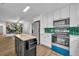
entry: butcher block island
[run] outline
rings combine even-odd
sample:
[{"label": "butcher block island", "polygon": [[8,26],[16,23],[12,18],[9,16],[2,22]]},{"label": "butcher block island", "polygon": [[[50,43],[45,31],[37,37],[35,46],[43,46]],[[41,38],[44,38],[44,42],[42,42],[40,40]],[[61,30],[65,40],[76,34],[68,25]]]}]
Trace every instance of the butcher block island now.
[{"label": "butcher block island", "polygon": [[35,36],[33,36],[25,34],[17,34],[15,37],[15,48],[17,56],[36,56],[36,50],[37,40]]}]

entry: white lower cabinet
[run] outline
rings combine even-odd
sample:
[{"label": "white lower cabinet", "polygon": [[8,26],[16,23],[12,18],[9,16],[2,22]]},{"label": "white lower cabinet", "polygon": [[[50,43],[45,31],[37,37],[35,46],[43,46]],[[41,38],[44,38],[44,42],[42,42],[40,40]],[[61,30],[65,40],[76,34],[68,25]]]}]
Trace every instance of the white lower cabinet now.
[{"label": "white lower cabinet", "polygon": [[79,36],[72,36],[71,34],[70,39],[70,55],[73,56],[79,56],[79,47],[78,49],[79,45]]},{"label": "white lower cabinet", "polygon": [[46,45],[45,44],[45,36],[46,35],[42,34],[40,36],[40,44]]},{"label": "white lower cabinet", "polygon": [[47,34],[46,39],[46,47],[47,45],[50,49],[51,47],[51,42],[52,44],[51,38],[51,34]]},{"label": "white lower cabinet", "polygon": [[50,48],[51,48],[51,35],[49,34],[41,34],[40,39],[40,43]]}]

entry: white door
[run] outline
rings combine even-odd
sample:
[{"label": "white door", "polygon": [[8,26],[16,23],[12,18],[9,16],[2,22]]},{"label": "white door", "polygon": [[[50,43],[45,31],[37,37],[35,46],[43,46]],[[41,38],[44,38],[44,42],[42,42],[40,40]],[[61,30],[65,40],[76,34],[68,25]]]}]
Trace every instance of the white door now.
[{"label": "white door", "polygon": [[36,36],[37,38],[37,44],[40,44],[40,21],[37,21],[33,23],[32,26],[32,35]]}]

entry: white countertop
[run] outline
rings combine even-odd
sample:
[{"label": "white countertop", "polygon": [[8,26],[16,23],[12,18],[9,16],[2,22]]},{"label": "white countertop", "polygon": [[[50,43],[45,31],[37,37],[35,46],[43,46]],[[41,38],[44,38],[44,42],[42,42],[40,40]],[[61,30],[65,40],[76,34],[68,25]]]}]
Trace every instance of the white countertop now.
[{"label": "white countertop", "polygon": [[20,38],[20,40],[24,41],[31,40],[37,37],[31,35],[25,34],[17,34],[16,37]]}]

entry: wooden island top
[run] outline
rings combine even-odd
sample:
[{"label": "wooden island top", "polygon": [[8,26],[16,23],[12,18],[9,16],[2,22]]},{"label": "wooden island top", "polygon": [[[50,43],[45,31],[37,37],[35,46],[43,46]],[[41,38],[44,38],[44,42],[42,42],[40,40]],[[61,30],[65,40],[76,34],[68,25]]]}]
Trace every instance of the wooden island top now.
[{"label": "wooden island top", "polygon": [[25,41],[35,39],[36,37],[31,35],[25,34],[17,34],[16,37],[18,37],[20,40]]}]

